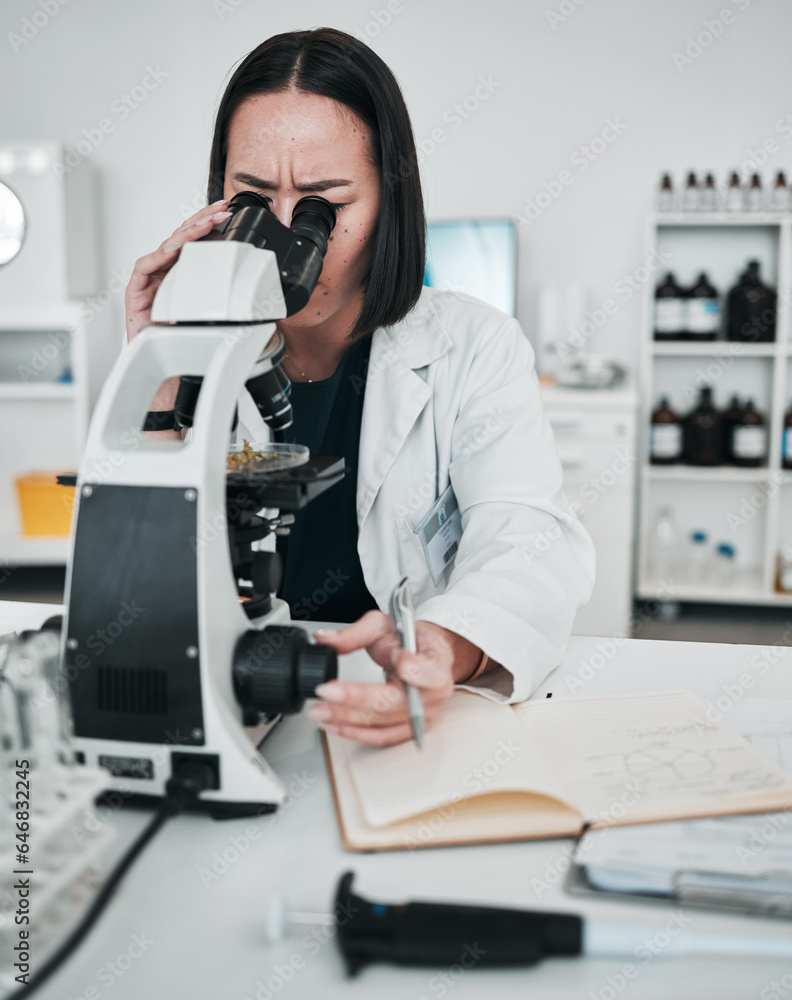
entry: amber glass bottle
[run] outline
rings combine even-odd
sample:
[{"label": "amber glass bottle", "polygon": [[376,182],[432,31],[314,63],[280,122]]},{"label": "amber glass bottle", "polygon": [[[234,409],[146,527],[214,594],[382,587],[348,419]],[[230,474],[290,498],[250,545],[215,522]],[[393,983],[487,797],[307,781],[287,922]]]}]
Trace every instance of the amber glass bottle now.
[{"label": "amber glass bottle", "polygon": [[651,416],[650,463],[657,465],[668,465],[680,461],[682,457],[682,425],[679,417],[671,407],[667,397],[662,397],[657,407]]},{"label": "amber glass bottle", "polygon": [[661,284],[657,287],[655,295],[655,317],[654,340],[678,340],[683,338],[686,324],[686,294],[682,287],[677,284],[673,274],[669,273]]},{"label": "amber glass bottle", "polygon": [[720,332],[721,324],[721,307],[720,300],[717,290],[709,281],[706,273],[702,272],[699,276],[697,282],[687,293],[685,334],[687,340],[704,341],[715,340]]},{"label": "amber glass bottle", "polygon": [[714,406],[711,387],[706,386],[701,389],[699,405],[687,415],[684,425],[684,451],[685,459],[688,464],[702,466],[712,466],[722,464],[722,425],[721,416]]},{"label": "amber glass bottle", "polygon": [[747,269],[738,282],[729,292],[727,314],[728,340],[758,343],[775,341],[776,319],[776,291],[762,282],[759,272],[760,266],[758,261],[749,261]]},{"label": "amber glass bottle", "polygon": [[721,414],[722,434],[722,453],[723,461],[729,463],[733,462],[733,436],[735,428],[742,422],[743,408],[739,401],[739,397],[734,394],[729,405]]},{"label": "amber glass bottle", "polygon": [[735,465],[745,467],[758,467],[765,464],[767,456],[767,424],[764,416],[755,408],[752,399],[748,401],[742,413],[740,422],[734,427],[732,435],[732,460]]}]

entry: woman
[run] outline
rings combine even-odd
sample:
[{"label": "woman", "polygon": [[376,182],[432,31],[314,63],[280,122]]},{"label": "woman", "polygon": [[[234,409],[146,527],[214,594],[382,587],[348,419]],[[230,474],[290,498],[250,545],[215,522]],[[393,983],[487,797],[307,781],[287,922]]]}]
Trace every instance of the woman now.
[{"label": "woman", "polygon": [[[330,28],[273,36],[248,55],[234,73],[219,107],[211,153],[208,206],[191,217],[154,251],[138,260],[126,293],[127,336],[148,325],[154,293],[185,243],[202,238],[228,217],[227,202],[238,191],[255,190],[268,198],[273,212],[288,225],[294,205],[305,194],[320,194],[335,204],[338,217],[319,282],[306,308],[278,324],[287,344],[283,367],[293,383],[293,438],[324,454],[343,454],[352,472],[300,514],[287,544],[280,545],[285,561],[282,595],[297,618],[354,622],[349,628],[316,634],[343,654],[364,647],[390,678],[383,686],[334,681],[317,690],[322,700],[309,711],[326,730],[379,746],[411,738],[403,680],[420,688],[428,725],[458,684],[502,702],[524,700],[563,656],[575,612],[588,598],[593,583],[594,547],[563,497],[561,469],[541,406],[531,348],[515,320],[469,297],[420,287],[424,269],[424,217],[416,152],[409,119],[396,79],[375,53],[351,36]],[[392,588],[408,573],[416,606],[417,654],[402,651],[386,610]],[[178,379],[161,386],[151,409],[172,410]]]}]

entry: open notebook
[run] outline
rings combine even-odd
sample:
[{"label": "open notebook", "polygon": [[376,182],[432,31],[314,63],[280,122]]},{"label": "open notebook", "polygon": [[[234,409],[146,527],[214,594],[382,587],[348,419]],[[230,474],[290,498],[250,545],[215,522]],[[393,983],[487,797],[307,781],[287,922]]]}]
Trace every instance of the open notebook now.
[{"label": "open notebook", "polygon": [[705,705],[689,691],[672,691],[589,698],[557,699],[503,706],[460,690],[443,706],[420,750],[411,742],[388,748],[373,748],[324,733],[324,744],[342,840],[348,850],[389,850],[575,835],[584,829],[665,820],[792,808],[792,779],[721,721],[709,722]]}]

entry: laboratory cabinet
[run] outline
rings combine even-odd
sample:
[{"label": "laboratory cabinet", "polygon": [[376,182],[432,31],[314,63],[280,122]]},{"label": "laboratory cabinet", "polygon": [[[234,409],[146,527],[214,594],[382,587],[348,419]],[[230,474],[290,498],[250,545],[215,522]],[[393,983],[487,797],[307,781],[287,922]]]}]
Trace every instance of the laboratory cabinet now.
[{"label": "laboratory cabinet", "polygon": [[564,491],[575,512],[593,539],[597,556],[596,580],[591,600],[576,615],[572,633],[579,635],[629,635],[632,612],[633,587],[632,582],[635,509],[637,395],[631,387],[603,390],[572,389],[543,386],[542,397],[545,411],[553,431],[564,476]]}]

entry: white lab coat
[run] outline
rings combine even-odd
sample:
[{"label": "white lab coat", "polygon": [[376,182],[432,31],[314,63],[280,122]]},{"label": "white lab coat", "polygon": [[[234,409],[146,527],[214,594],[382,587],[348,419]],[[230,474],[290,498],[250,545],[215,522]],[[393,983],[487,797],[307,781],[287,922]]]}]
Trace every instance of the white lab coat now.
[{"label": "white lab coat", "polygon": [[[361,433],[357,490],[358,549],[366,585],[382,610],[387,611],[392,589],[404,573],[409,576],[418,619],[433,622],[466,637],[505,668],[484,675],[470,686],[494,700],[514,702],[526,699],[563,657],[576,610],[588,601],[594,581],[595,555],[590,537],[572,512],[562,490],[562,472],[551,429],[542,409],[533,351],[516,320],[467,295],[425,288],[416,307],[400,324],[374,332],[366,384]],[[451,482],[462,514],[463,534],[455,560],[435,587],[415,526]]]}]

